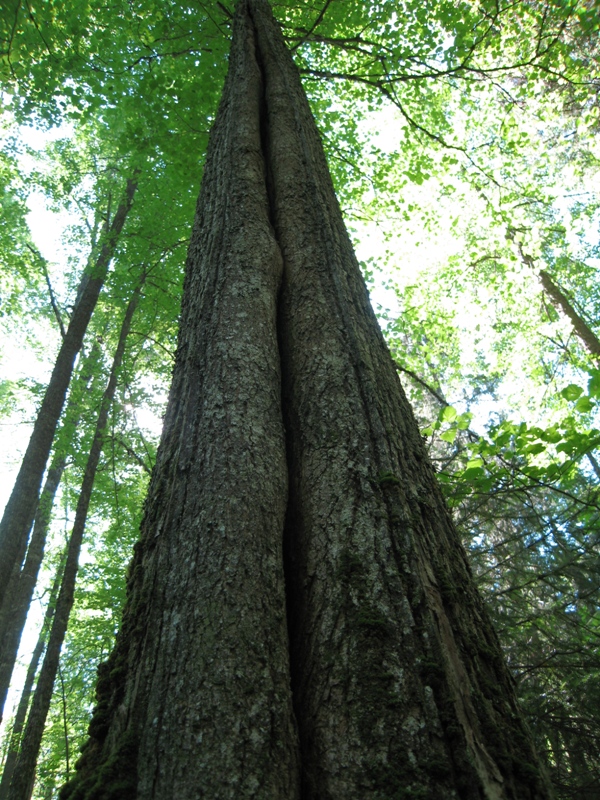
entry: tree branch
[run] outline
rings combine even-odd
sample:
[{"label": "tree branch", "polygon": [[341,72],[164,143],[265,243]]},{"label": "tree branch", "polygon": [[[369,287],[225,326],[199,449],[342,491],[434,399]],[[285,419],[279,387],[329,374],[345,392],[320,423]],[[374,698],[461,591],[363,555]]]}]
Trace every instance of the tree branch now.
[{"label": "tree branch", "polygon": [[59,326],[60,332],[63,339],[65,338],[66,332],[58,305],[52,287],[46,260],[37,249],[28,243],[27,242],[26,246],[40,262],[42,269],[49,291],[51,306]]},{"label": "tree branch", "polygon": [[394,361],[394,365],[397,371],[406,374],[425,389],[444,407],[450,406],[448,402],[444,397],[413,371],[400,365],[398,362]]},{"label": "tree branch", "polygon": [[122,447],[125,452],[132,457],[137,464],[150,476],[152,472],[152,466],[149,467],[140,455],[135,452],[130,446],[125,443],[123,439],[115,437],[115,443]]},{"label": "tree branch", "polygon": [[590,353],[596,359],[600,359],[600,341],[591,329],[575,309],[559,286],[555,284],[548,272],[544,270],[540,270],[538,274],[544,290],[548,294],[554,305],[559,307],[571,322],[575,331]]}]

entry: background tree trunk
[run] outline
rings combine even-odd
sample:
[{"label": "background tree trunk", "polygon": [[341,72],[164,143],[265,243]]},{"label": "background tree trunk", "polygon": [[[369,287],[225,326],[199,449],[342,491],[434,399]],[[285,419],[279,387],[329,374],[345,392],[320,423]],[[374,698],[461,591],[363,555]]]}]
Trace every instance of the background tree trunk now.
[{"label": "background tree trunk", "polygon": [[125,194],[102,241],[100,252],[91,269],[84,271],[76,304],[64,338],[47,388],[12,492],[0,523],[0,610],[4,613],[6,602],[10,610],[11,597],[6,598],[6,589],[16,564],[19,569],[26,549],[28,537],[37,507],[40,489],[55,432],[63,407],[77,354],[81,348],[88,323],[95,307],[122,229],[132,204],[137,185],[137,176],[127,181]]},{"label": "background tree trunk", "polygon": [[565,294],[561,289],[552,279],[548,272],[544,270],[539,270],[539,277],[544,289],[549,296],[554,306],[560,308],[562,311],[570,320],[576,333],[591,355],[596,359],[600,359],[600,341],[589,326],[575,309]]},{"label": "background tree trunk", "polygon": [[36,674],[45,647],[49,629],[53,618],[56,602],[62,581],[65,559],[61,558],[57,568],[56,575],[51,589],[43,623],[27,671],[25,680],[16,713],[9,741],[9,746],[0,783],[0,800],[6,800],[18,758],[21,738],[26,719]]},{"label": "background tree trunk", "polygon": [[134,291],[125,313],[107,385],[103,395],[75,512],[75,518],[66,551],[65,565],[45,655],[38,679],[37,684],[20,747],[19,755],[6,800],[29,800],[33,789],[36,765],[46,719],[50,705],[62,647],[74,598],[75,585],[81,548],[94,481],[103,445],[108,416],[116,388],[118,376],[132,319],[138,304],[140,294],[145,278],[145,273]]},{"label": "background tree trunk", "polygon": [[[93,367],[99,354],[99,348],[96,341],[81,370],[76,391],[71,393],[65,414],[65,419],[62,432],[57,436],[60,444],[54,455],[47,473],[37,510],[25,561],[21,570],[14,569],[7,595],[10,600],[10,609],[6,603],[5,612],[0,618],[0,722],[2,718],[5,703],[23,631],[44,553],[48,529],[50,523],[55,496],[67,462],[67,451],[73,431],[77,427],[81,414],[81,395],[91,380]],[[60,441],[64,435],[68,441]]]},{"label": "background tree trunk", "polygon": [[[178,356],[161,447],[131,574],[128,603],[116,648],[98,680],[98,703],[77,778],[64,790],[62,798],[161,798],[379,798],[408,797],[523,800],[550,796],[515,701],[511,680],[429,464],[417,428],[376,321],[338,207],[317,132],[295,68],[265,0],[240,0],[235,19],[229,74],[211,140],[188,263]],[[291,658],[288,668],[280,547],[284,536],[286,595]],[[299,734],[302,774],[299,780],[295,725],[289,707],[289,673]],[[285,426],[289,500],[286,493],[282,412]]]}]

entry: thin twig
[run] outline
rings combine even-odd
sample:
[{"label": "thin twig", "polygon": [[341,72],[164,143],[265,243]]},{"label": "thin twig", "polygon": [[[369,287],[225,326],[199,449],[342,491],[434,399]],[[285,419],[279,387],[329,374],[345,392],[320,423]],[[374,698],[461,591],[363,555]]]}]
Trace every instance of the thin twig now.
[{"label": "thin twig", "polygon": [[150,476],[152,472],[152,466],[149,467],[140,455],[138,454],[128,445],[120,438],[114,437],[115,443],[122,447],[128,455],[130,455],[141,468]]},{"label": "thin twig", "polygon": [[300,47],[308,40],[322,21],[327,10],[332,1],[333,0],[326,0],[325,4],[321,10],[315,21],[311,27],[301,39],[290,49],[293,51],[297,50]]}]

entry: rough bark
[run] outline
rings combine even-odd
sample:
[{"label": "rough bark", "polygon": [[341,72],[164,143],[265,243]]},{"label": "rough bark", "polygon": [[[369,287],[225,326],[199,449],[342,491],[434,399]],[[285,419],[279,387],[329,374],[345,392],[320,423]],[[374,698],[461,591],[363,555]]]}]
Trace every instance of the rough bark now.
[{"label": "rough bark", "polygon": [[[191,786],[194,797],[238,798],[256,796],[295,799],[299,785],[298,746],[291,701],[281,540],[288,492],[276,327],[276,305],[282,274],[281,256],[270,223],[260,125],[263,90],[250,19],[239,14],[225,91],[212,134],[189,254],[177,358],[163,437],[149,493],[142,537],[130,570],[130,599],[117,648],[100,674],[98,710],[91,724],[92,738],[83,757],[89,768],[67,791],[72,797],[99,797],[104,792],[143,797],[189,797]],[[101,758],[99,770],[90,768]]]},{"label": "rough bark", "polygon": [[600,359],[600,341],[584,320],[577,312],[564,293],[552,279],[547,271],[541,269],[539,273],[540,280],[544,289],[555,306],[561,309],[571,322],[576,333],[591,355],[596,359]]},{"label": "rough bark", "polygon": [[[62,800],[239,798],[368,799],[411,797],[476,800],[541,800],[550,796],[516,704],[510,676],[435,480],[416,425],[370,305],[332,187],[319,137],[296,71],[266,0],[240,0],[235,18],[229,73],[211,140],[188,261],[179,348],[163,438],[129,582],[129,597],[115,651],[100,671],[97,707],[77,776],[63,791]],[[288,682],[299,733],[299,755]],[[284,617],[282,538],[286,580]],[[290,664],[286,652],[286,620],[290,641]]]},{"label": "rough bark", "polygon": [[[15,569],[6,596],[10,598],[10,606],[0,618],[0,722],[2,719],[4,707],[23,631],[44,553],[48,529],[55,497],[67,460],[64,440],[54,455],[47,473],[37,510],[25,561],[21,570]],[[62,431],[58,436],[59,442],[65,437],[68,441],[72,436],[71,432],[77,427],[81,413],[80,396],[91,379],[91,368],[99,353],[99,349],[95,343],[82,369],[77,390],[71,393],[65,414],[65,420]]]},{"label": "rough bark", "polygon": [[100,251],[91,268],[84,273],[75,307],[59,352],[11,495],[0,523],[0,609],[4,612],[6,607],[10,608],[10,597],[6,597],[6,590],[15,567],[19,569],[26,550],[28,537],[37,507],[40,489],[56,428],[62,411],[76,356],[80,351],[85,333],[105,278],[122,229],[132,204],[137,185],[137,178],[128,179],[124,197],[101,244]]},{"label": "rough bark", "polygon": [[142,286],[143,279],[135,290],[126,310],[121,327],[119,338],[106,388],[103,395],[75,512],[74,522],[67,547],[65,565],[44,659],[40,672],[20,747],[18,758],[7,795],[7,800],[29,800],[33,789],[36,764],[59,663],[60,653],[66,632],[73,601],[79,558],[94,481],[103,445],[108,416],[117,384],[117,380],[133,315],[137,307]]}]

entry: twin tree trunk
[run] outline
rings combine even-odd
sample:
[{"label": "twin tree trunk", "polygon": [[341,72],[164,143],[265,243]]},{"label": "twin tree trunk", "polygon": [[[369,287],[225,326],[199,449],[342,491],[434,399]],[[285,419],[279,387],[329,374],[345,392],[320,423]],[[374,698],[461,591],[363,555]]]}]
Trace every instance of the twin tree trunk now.
[{"label": "twin tree trunk", "polygon": [[405,798],[546,798],[550,796],[515,702],[511,680],[423,448],[421,438],[370,305],[333,190],[319,137],[296,71],[266,0],[240,0],[236,13],[228,78],[212,134],[188,261],[178,354],[159,458],[151,484],[141,536],[130,570],[127,605],[114,652],[100,671],[96,709],[76,778],[63,789],[62,800],[257,798],[287,800]]}]

